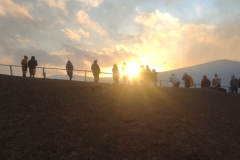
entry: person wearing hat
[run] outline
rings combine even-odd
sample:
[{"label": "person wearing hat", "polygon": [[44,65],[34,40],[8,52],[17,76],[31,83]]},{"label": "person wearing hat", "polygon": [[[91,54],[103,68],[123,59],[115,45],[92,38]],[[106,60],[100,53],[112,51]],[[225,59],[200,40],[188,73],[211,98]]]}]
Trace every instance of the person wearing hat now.
[{"label": "person wearing hat", "polygon": [[32,55],[31,60],[28,61],[29,73],[30,71],[30,77],[33,77],[34,78],[36,71],[36,66],[38,65],[37,60],[36,62],[34,55],[33,57]]},{"label": "person wearing hat", "polygon": [[70,60],[69,59],[66,65],[66,70],[69,77],[69,79],[70,81],[73,77],[73,72],[74,68]]},{"label": "person wearing hat", "polygon": [[94,60],[94,62],[91,67],[92,72],[94,77],[94,82],[98,83],[99,79],[99,75],[101,71],[100,72],[100,68],[98,64],[97,65],[97,60]]},{"label": "person wearing hat", "polygon": [[22,67],[23,77],[26,77],[27,70],[28,64],[28,58],[25,54],[24,59],[22,59],[21,63]]}]

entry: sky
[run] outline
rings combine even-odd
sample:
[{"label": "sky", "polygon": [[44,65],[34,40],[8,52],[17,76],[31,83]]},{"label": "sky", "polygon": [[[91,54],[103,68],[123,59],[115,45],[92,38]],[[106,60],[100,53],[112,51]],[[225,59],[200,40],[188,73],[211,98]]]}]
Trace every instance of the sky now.
[{"label": "sky", "polygon": [[104,72],[111,72],[112,64],[116,63],[120,69],[124,61],[131,67],[138,67],[141,65],[149,65],[151,69],[155,68],[158,72],[176,69],[195,65],[221,59],[226,59],[240,61],[240,20],[239,0],[233,0],[229,1],[223,0],[0,0],[0,64],[12,64],[19,65],[24,55],[30,56],[35,56],[40,66],[45,67],[52,67],[65,68],[66,61],[70,59],[76,69],[89,70],[94,60],[98,60],[98,63]]}]

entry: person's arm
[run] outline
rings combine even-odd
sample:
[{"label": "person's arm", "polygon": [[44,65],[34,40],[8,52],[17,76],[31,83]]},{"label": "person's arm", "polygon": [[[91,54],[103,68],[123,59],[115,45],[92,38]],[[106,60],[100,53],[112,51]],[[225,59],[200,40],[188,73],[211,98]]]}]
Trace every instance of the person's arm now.
[{"label": "person's arm", "polygon": [[36,66],[38,66],[38,62],[36,60]]}]

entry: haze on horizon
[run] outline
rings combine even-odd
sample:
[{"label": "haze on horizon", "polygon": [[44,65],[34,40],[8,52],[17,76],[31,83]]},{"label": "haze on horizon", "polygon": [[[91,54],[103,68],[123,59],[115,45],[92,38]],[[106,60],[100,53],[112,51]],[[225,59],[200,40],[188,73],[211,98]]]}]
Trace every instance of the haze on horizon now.
[{"label": "haze on horizon", "polygon": [[225,59],[240,61],[240,22],[236,21],[240,18],[240,11],[238,8],[240,1],[236,0],[227,1],[225,0],[164,0],[113,0],[0,0],[0,64],[15,64],[19,65],[23,55],[36,56],[40,66],[64,68],[67,60],[71,60],[75,68],[89,70],[93,60],[97,59],[102,71],[111,72],[112,65],[115,63],[121,68],[124,61],[134,66],[143,65],[148,65],[158,71],[164,71],[191,66],[216,60]]}]

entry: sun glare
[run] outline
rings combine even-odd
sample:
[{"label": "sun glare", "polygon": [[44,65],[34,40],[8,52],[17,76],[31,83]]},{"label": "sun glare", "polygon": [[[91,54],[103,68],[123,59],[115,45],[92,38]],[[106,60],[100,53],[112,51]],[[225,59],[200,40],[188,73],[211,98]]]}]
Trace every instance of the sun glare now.
[{"label": "sun glare", "polygon": [[139,72],[140,65],[138,63],[134,62],[127,62],[127,71],[126,71],[129,77],[131,78],[137,76]]}]

